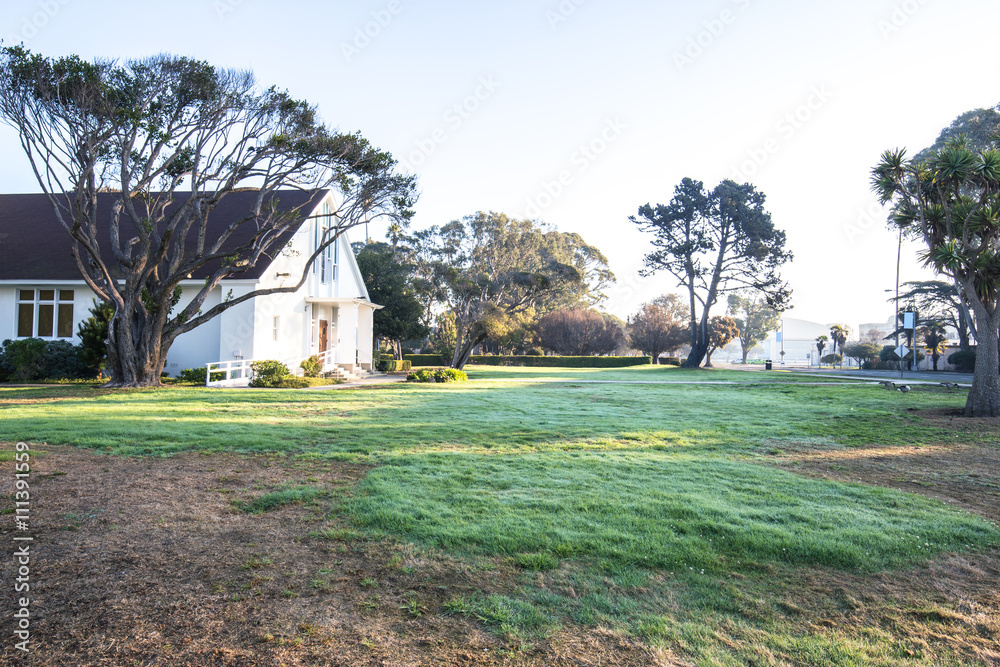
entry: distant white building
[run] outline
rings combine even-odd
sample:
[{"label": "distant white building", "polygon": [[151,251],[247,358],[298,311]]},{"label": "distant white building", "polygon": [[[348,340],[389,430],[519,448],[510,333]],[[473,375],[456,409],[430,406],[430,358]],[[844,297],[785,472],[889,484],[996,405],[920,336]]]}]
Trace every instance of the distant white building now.
[{"label": "distant white building", "polygon": [[[201,326],[178,337],[169,350],[165,371],[173,375],[184,368],[203,367],[208,363],[276,359],[294,366],[314,353],[322,356],[328,367],[338,366],[346,370],[371,369],[373,348],[373,310],[382,307],[371,303],[346,234],[342,235],[313,265],[305,285],[296,292],[260,296],[233,307]],[[95,298],[70,257],[70,238],[55,220],[50,201],[42,194],[0,195],[0,340],[33,337],[78,343],[77,328],[87,316]],[[332,193],[324,190],[315,192],[283,191],[275,194],[278,201],[297,206],[305,203],[305,219],[270,262],[263,261],[237,278],[223,280],[202,307],[206,311],[230,295],[236,297],[258,289],[295,284],[325,231],[334,225]],[[209,218],[209,225],[224,225],[249,209],[255,190],[228,194]],[[184,307],[203,285],[203,275],[181,282],[182,294],[178,307]]]}]

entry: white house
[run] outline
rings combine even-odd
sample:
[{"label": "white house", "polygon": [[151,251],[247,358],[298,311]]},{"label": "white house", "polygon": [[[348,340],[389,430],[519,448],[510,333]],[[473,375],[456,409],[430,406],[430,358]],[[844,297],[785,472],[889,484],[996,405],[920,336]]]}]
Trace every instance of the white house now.
[{"label": "white house", "polygon": [[[278,359],[295,369],[304,358],[319,353],[327,370],[338,368],[350,372],[372,368],[373,334],[373,312],[381,306],[371,303],[346,234],[342,234],[313,265],[305,285],[296,292],[256,297],[231,308],[201,326],[178,337],[169,351],[165,371],[173,375],[185,368],[203,367],[214,362],[227,362],[222,368],[238,369],[237,376],[246,377],[241,368],[251,360]],[[58,224],[47,197],[41,194],[0,195],[0,340],[31,337],[79,343],[76,333],[80,322],[87,318],[95,297],[81,277],[70,255],[71,239]],[[230,296],[237,297],[257,289],[295,284],[325,231],[334,225],[334,199],[328,190],[307,193],[289,190],[277,193],[278,201],[303,208],[306,218],[271,262],[262,261],[237,279],[225,279],[204,304],[204,311]],[[228,194],[209,219],[209,226],[225,223],[249,209],[254,190]],[[182,283],[181,309],[204,283],[200,275]]]}]

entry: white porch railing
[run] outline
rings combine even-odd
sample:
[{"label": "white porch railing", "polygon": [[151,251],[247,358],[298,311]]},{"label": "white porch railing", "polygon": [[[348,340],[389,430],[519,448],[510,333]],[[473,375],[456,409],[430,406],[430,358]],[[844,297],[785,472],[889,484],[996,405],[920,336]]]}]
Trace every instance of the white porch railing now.
[{"label": "white porch railing", "polygon": [[336,352],[335,348],[332,348],[317,354],[319,358],[321,366],[321,373],[325,373],[333,370],[336,365],[335,361],[336,357]]},{"label": "white porch railing", "polygon": [[[206,387],[248,387],[252,374],[251,364],[261,360],[232,360],[207,363]],[[294,358],[281,361],[291,370],[293,375],[299,376],[305,373],[300,366],[302,359]],[[220,372],[224,378],[213,380],[212,375],[218,376]]]}]

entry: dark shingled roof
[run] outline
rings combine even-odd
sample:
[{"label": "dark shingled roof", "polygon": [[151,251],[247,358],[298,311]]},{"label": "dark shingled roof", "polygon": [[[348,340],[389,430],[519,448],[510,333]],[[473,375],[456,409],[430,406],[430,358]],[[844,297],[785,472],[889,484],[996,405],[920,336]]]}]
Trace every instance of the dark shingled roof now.
[{"label": "dark shingled roof", "polygon": [[[49,200],[44,194],[0,194],[0,280],[34,281],[39,280],[75,281],[83,279],[70,254],[72,239],[59,224]],[[258,193],[253,190],[231,192],[225,196],[209,217],[208,239],[217,238],[218,232],[235,219],[245,216],[251,208]],[[327,195],[327,190],[304,192],[296,190],[284,190],[274,193],[280,204],[288,208],[294,208],[313,201],[316,205]],[[98,194],[98,221],[107,220],[110,208],[119,195],[115,193]],[[240,227],[230,240],[233,248],[256,232],[251,221]],[[117,263],[106,249],[110,242],[105,228],[99,228],[102,254],[110,267],[116,267]],[[256,267],[234,277],[256,279],[264,275],[270,263],[264,259]],[[130,224],[123,221],[122,236],[127,238]],[[302,210],[303,215],[309,214],[312,207],[307,205]],[[289,238],[294,231],[285,232]]]}]

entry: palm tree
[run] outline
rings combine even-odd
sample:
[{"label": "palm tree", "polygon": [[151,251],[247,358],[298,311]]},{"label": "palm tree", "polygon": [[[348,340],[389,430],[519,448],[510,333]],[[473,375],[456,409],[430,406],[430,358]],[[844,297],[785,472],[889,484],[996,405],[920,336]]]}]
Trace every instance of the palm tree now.
[{"label": "palm tree", "polygon": [[828,338],[826,335],[819,335],[816,340],[816,347],[818,351],[817,362],[819,367],[823,363],[821,362],[823,350],[825,349]]},{"label": "palm tree", "polygon": [[937,371],[938,359],[946,352],[947,337],[944,325],[938,321],[933,321],[928,323],[921,332],[926,351],[932,357],[933,370]]},{"label": "palm tree", "polygon": [[849,335],[849,330],[846,326],[838,325],[831,326],[830,333],[833,344],[833,352],[837,353],[839,347],[839,352],[843,358],[843,347],[847,342]]}]

